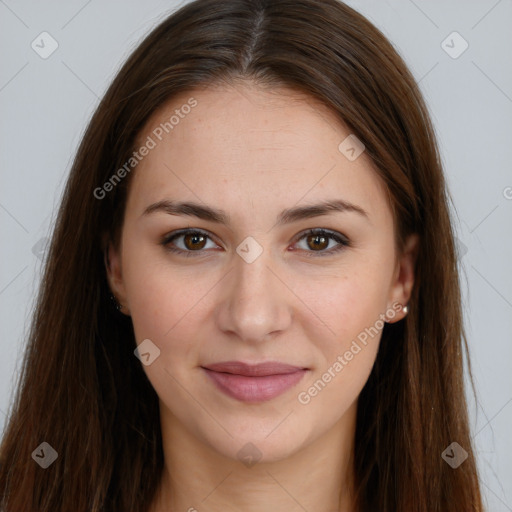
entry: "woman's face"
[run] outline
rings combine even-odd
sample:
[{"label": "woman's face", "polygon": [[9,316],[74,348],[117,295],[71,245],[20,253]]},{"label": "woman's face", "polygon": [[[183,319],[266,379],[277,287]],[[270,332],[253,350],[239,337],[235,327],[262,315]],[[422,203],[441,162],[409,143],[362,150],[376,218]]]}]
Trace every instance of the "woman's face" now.
[{"label": "woman's face", "polygon": [[403,254],[396,254],[393,218],[384,187],[363,150],[331,113],[315,101],[286,89],[267,93],[250,83],[243,86],[200,89],[174,98],[151,118],[138,139],[140,161],[132,175],[119,250],[109,247],[109,279],[113,291],[132,319],[143,367],[159,398],[164,425],[189,434],[227,458],[241,458],[245,453],[269,461],[287,457],[353,419],[357,400],[375,361],[384,320],[395,322],[404,318],[400,306],[407,303],[413,282],[414,239],[410,239]]}]

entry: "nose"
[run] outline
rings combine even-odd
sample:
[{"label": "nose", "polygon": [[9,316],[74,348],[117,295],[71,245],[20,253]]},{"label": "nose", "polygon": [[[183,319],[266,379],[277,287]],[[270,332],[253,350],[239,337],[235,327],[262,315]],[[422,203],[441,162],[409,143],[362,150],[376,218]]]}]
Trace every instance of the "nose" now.
[{"label": "nose", "polygon": [[285,276],[279,276],[280,271],[272,269],[272,262],[268,252],[264,250],[256,260],[249,263],[237,255],[234,256],[233,268],[224,281],[222,297],[216,311],[216,317],[219,329],[223,332],[237,337],[240,341],[253,344],[262,342],[289,328],[293,315],[293,293],[287,286]]}]

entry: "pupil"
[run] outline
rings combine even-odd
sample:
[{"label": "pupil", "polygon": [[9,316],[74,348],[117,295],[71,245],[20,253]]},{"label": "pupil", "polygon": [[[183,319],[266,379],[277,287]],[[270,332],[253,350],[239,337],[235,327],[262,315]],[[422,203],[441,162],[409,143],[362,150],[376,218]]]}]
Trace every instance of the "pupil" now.
[{"label": "pupil", "polygon": [[[324,236],[320,235],[314,235],[313,237],[314,241],[314,245],[318,248],[320,246],[324,247],[323,246],[325,243],[326,238]],[[318,242],[318,240],[323,240],[320,242]]]},{"label": "pupil", "polygon": [[188,240],[191,241],[191,245],[193,245],[197,244],[200,239],[204,239],[204,236],[202,235],[188,235]]}]

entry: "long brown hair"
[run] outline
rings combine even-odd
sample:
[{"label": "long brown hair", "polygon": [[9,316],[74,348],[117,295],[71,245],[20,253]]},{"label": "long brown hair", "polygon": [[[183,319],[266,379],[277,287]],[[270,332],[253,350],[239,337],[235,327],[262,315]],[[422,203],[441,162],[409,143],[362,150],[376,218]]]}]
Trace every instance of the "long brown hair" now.
[{"label": "long brown hair", "polygon": [[[46,262],[19,383],[0,449],[0,505],[8,512],[55,512],[144,511],[152,501],[164,466],[157,397],[133,351],[136,346],[130,318],[118,313],[111,303],[104,262],[105,239],[118,241],[131,173],[100,200],[94,194],[131,155],[137,135],[151,114],[176,94],[221,81],[252,80],[271,88],[286,86],[308,94],[324,103],[362,142],[388,188],[394,210],[398,248],[409,233],[418,233],[421,241],[409,314],[404,321],[385,325],[375,366],[359,398],[355,451],[355,474],[358,509],[362,512],[479,512],[483,510],[475,460],[469,431],[463,375],[463,357],[468,351],[463,329],[457,263],[444,178],[431,121],[418,87],[400,56],[380,31],[354,10],[336,0],[198,0],[185,5],[154,29],[124,64],[99,105],[81,142],[65,189]],[[32,460],[32,453],[45,441],[59,454],[51,466],[44,470]],[[461,445],[470,456],[455,470],[440,455],[453,441]]]}]

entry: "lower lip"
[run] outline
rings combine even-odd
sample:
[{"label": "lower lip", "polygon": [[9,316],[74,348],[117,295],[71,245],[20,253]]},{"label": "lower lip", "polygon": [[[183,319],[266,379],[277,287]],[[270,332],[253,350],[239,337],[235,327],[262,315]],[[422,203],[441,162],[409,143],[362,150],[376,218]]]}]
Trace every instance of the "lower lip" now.
[{"label": "lower lip", "polygon": [[307,370],[298,370],[292,373],[254,377],[218,372],[203,368],[206,373],[213,381],[217,387],[227,395],[238,400],[245,402],[261,402],[270,400],[280,395],[298,383],[303,377]]}]

